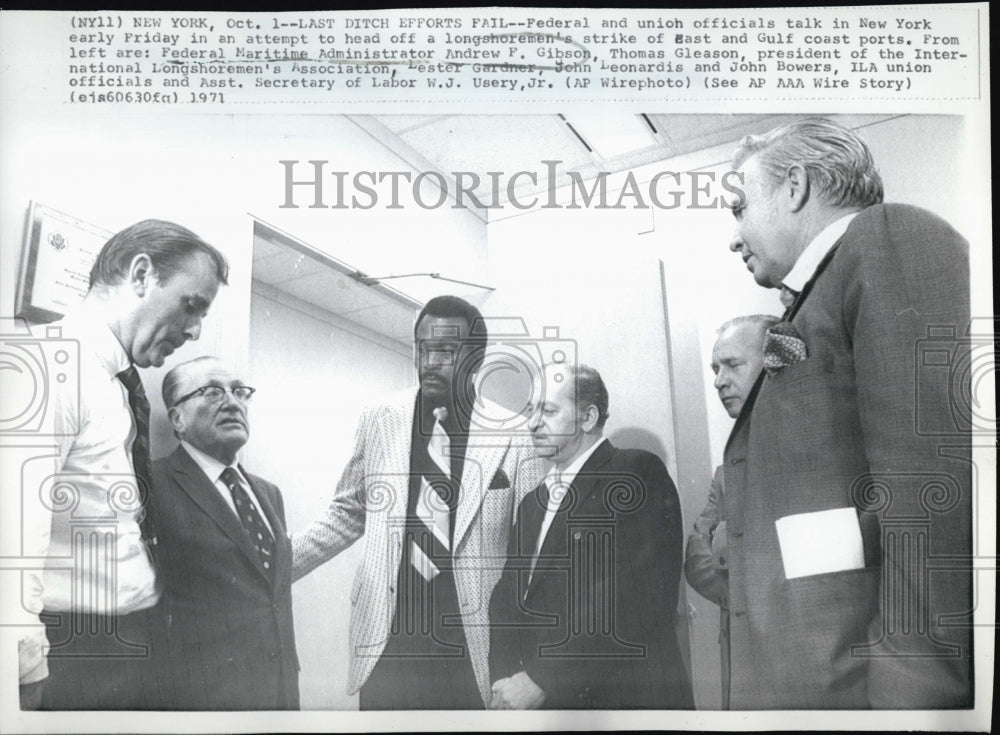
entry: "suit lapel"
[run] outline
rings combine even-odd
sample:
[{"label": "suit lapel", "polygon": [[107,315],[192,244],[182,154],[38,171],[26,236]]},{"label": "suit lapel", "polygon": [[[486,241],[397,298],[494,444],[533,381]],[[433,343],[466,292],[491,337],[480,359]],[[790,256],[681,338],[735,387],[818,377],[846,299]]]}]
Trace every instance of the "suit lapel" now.
[{"label": "suit lapel", "polygon": [[178,446],[170,458],[171,477],[184,493],[188,495],[197,506],[216,523],[223,532],[236,544],[246,551],[252,551],[240,520],[222,498],[218,490],[213,483],[182,447]]},{"label": "suit lapel", "polygon": [[457,548],[480,508],[491,481],[499,466],[507,445],[497,446],[498,435],[477,430],[474,426],[470,432],[460,484],[459,502],[456,512],[452,549]]},{"label": "suit lapel", "polygon": [[[593,498],[603,487],[600,474],[602,468],[609,462],[616,450],[609,440],[605,439],[584,464],[574,478],[561,503],[544,540],[529,588],[529,593],[539,580],[544,572],[554,564],[561,566],[569,562],[571,552],[568,521],[571,513],[578,517],[587,515],[586,511],[581,512],[581,506],[592,505]],[[538,522],[540,528],[545,512],[544,507]]]},{"label": "suit lapel", "polygon": [[[284,526],[266,490],[241,465],[239,469],[250,485],[253,494],[261,511],[270,525],[275,542],[275,549],[274,574],[269,576],[276,587],[282,579],[287,578],[290,573],[291,559],[290,546]],[[256,550],[252,550],[252,557],[256,563],[260,561]],[[268,576],[262,566],[257,565],[261,572]]]},{"label": "suit lapel", "polygon": [[[820,262],[812,276],[807,282],[793,303],[786,311],[783,317],[783,321],[793,321],[811,292],[815,284],[832,260],[843,238],[843,235],[827,253]],[[767,374],[762,370],[758,376],[744,404],[727,440],[726,449],[728,449],[733,439],[741,428],[749,421],[753,406]]]}]

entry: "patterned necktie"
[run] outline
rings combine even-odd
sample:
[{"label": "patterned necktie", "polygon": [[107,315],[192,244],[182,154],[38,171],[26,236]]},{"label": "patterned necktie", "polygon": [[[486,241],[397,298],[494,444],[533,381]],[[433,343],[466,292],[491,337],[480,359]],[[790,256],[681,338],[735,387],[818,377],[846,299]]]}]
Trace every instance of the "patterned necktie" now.
[{"label": "patterned necktie", "polygon": [[275,548],[273,537],[255,505],[251,500],[236,470],[228,466],[221,474],[220,478],[230,491],[235,505],[237,514],[247,535],[256,549],[264,568],[272,576]]},{"label": "patterned necktie", "polygon": [[808,351],[805,343],[799,335],[797,330],[791,322],[783,321],[766,330],[764,346],[764,367],[767,374],[773,376],[785,367],[794,363],[804,360],[808,357]]},{"label": "patterned necktie", "polygon": [[431,557],[444,558],[450,553],[451,541],[451,511],[457,501],[457,494],[454,490],[454,482],[450,482],[451,474],[451,451],[450,440],[441,423],[447,419],[447,408],[439,408],[434,411],[435,421],[427,447],[427,453],[435,468],[440,474],[427,472],[420,475],[420,491],[417,502],[416,515],[431,534],[425,546],[430,555],[415,541],[411,541],[410,556],[413,566],[428,583],[441,572]]},{"label": "patterned necktie", "polygon": [[155,546],[157,542],[154,519],[148,501],[152,486],[152,477],[149,434],[150,406],[137,369],[133,365],[116,375],[127,390],[130,409],[135,423],[136,434],[132,447],[133,467],[139,491],[139,498],[142,505],[137,517],[143,539],[150,546]]},{"label": "patterned necktie", "polygon": [[800,292],[786,286],[782,286],[779,296],[782,306],[786,308],[786,310],[791,308],[793,305]]}]

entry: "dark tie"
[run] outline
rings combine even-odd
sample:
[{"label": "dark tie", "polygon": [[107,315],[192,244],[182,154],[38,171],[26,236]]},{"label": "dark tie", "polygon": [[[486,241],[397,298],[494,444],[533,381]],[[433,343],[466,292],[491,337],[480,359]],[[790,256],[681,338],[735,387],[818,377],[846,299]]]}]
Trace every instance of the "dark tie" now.
[{"label": "dark tie", "polygon": [[275,546],[273,537],[253,502],[252,502],[237,473],[232,467],[228,467],[221,473],[220,478],[229,489],[235,504],[236,510],[245,532],[251,541],[257,552],[264,568],[272,576],[273,570]]},{"label": "dark tie", "polygon": [[791,322],[783,321],[766,330],[764,346],[764,368],[768,375],[773,375],[789,365],[806,359],[808,352],[806,344],[801,338],[796,328]]},{"label": "dark tie", "polygon": [[150,547],[157,544],[154,516],[150,511],[149,494],[152,489],[152,477],[149,432],[150,406],[137,369],[133,365],[116,376],[127,389],[130,409],[135,423],[136,433],[132,447],[133,466],[139,492],[139,498],[142,506],[137,518],[143,538]]}]

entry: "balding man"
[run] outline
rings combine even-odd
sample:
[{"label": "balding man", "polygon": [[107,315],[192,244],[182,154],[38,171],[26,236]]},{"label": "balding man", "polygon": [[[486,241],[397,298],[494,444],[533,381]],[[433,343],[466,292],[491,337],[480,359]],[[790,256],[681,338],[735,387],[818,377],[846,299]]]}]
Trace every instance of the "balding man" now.
[{"label": "balding man", "polygon": [[[684,568],[687,581],[700,594],[720,607],[720,644],[722,679],[722,708],[729,709],[729,655],[728,568],[726,556],[724,485],[724,469],[721,465],[716,470],[712,481],[707,505],[695,522],[693,532],[688,539]],[[711,367],[716,376],[714,384],[723,405],[731,418],[737,418],[763,367],[763,346],[766,330],[780,321],[776,318],[765,314],[734,318],[720,327],[712,355]]]},{"label": "balding man", "polygon": [[160,657],[162,708],[190,710],[273,710],[298,708],[298,666],[294,639],[291,592],[291,549],[286,530],[282,497],[276,486],[244,470],[237,457],[249,437],[248,403],[254,392],[230,367],[215,358],[203,357],[178,365],[165,376],[162,390],[169,417],[180,444],[172,454],[153,463],[154,489],[151,502],[158,521],[160,567],[167,624],[165,649]]},{"label": "balding man", "polygon": [[648,451],[616,448],[603,434],[610,399],[600,373],[586,365],[552,364],[538,378],[533,395],[538,396],[529,424],[536,453],[549,465],[543,483],[521,503],[511,535],[506,566],[490,602],[492,706],[498,709],[691,709],[690,688],[675,629],[682,560],[682,525],[678,494],[661,459]]}]

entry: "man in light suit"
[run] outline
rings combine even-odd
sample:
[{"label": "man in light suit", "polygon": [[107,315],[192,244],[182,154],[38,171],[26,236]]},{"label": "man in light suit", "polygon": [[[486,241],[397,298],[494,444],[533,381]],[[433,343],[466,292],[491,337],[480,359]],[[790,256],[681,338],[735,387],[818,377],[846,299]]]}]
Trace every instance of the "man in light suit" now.
[{"label": "man in light suit", "polygon": [[249,438],[248,402],[253,392],[228,366],[213,357],[202,357],[176,366],[163,378],[162,395],[180,445],[171,455],[153,462],[154,490],[149,497],[156,515],[159,541],[156,558],[163,585],[163,605],[167,623],[165,645],[157,650],[163,708],[189,710],[274,710],[299,708],[298,667],[294,638],[291,592],[291,549],[285,526],[283,500],[276,486],[246,471],[236,457]]},{"label": "man in light suit", "polygon": [[364,560],[355,579],[351,597],[349,693],[360,691],[361,709],[482,709],[490,699],[488,671],[489,632],[487,616],[490,594],[499,577],[514,507],[536,482],[539,472],[520,422],[489,420],[496,407],[474,393],[473,378],[484,358],[488,334],[478,309],[456,297],[440,296],[426,303],[414,327],[419,387],[366,410],[359,421],[355,447],[325,514],[293,539],[295,579],[300,578],[365,535]]},{"label": "man in light suit", "polygon": [[[695,522],[693,532],[688,539],[684,566],[686,581],[700,594],[720,607],[720,631],[719,635],[722,681],[722,709],[729,709],[729,638],[728,573],[724,479],[724,465],[715,469],[707,504]],[[734,318],[720,327],[712,355],[711,367],[716,377],[713,383],[730,418],[737,418],[763,367],[763,344],[766,330],[780,320],[764,314]]]},{"label": "man in light suit", "polygon": [[534,393],[538,398],[530,425],[536,452],[550,464],[544,481],[519,507],[503,576],[493,593],[490,609],[493,707],[500,709],[633,709],[691,709],[691,693],[675,630],[682,559],[682,522],[677,492],[660,458],[646,451],[617,449],[602,435],[610,399],[598,371],[579,364],[548,365]]},{"label": "man in light suit", "polygon": [[[882,203],[882,185],[867,147],[856,134],[824,120],[803,120],[743,141],[733,162],[743,175],[743,196],[734,207],[738,233],[732,244],[760,285],[781,290],[787,309],[783,322],[769,330],[765,347],[765,371],[742,409],[725,449],[725,474],[732,665],[731,708],[950,708],[971,706],[971,476],[970,427],[954,409],[969,378],[949,369],[962,364],[970,315],[968,243],[937,216],[912,206]],[[928,343],[937,350],[938,361],[919,359]]]}]

